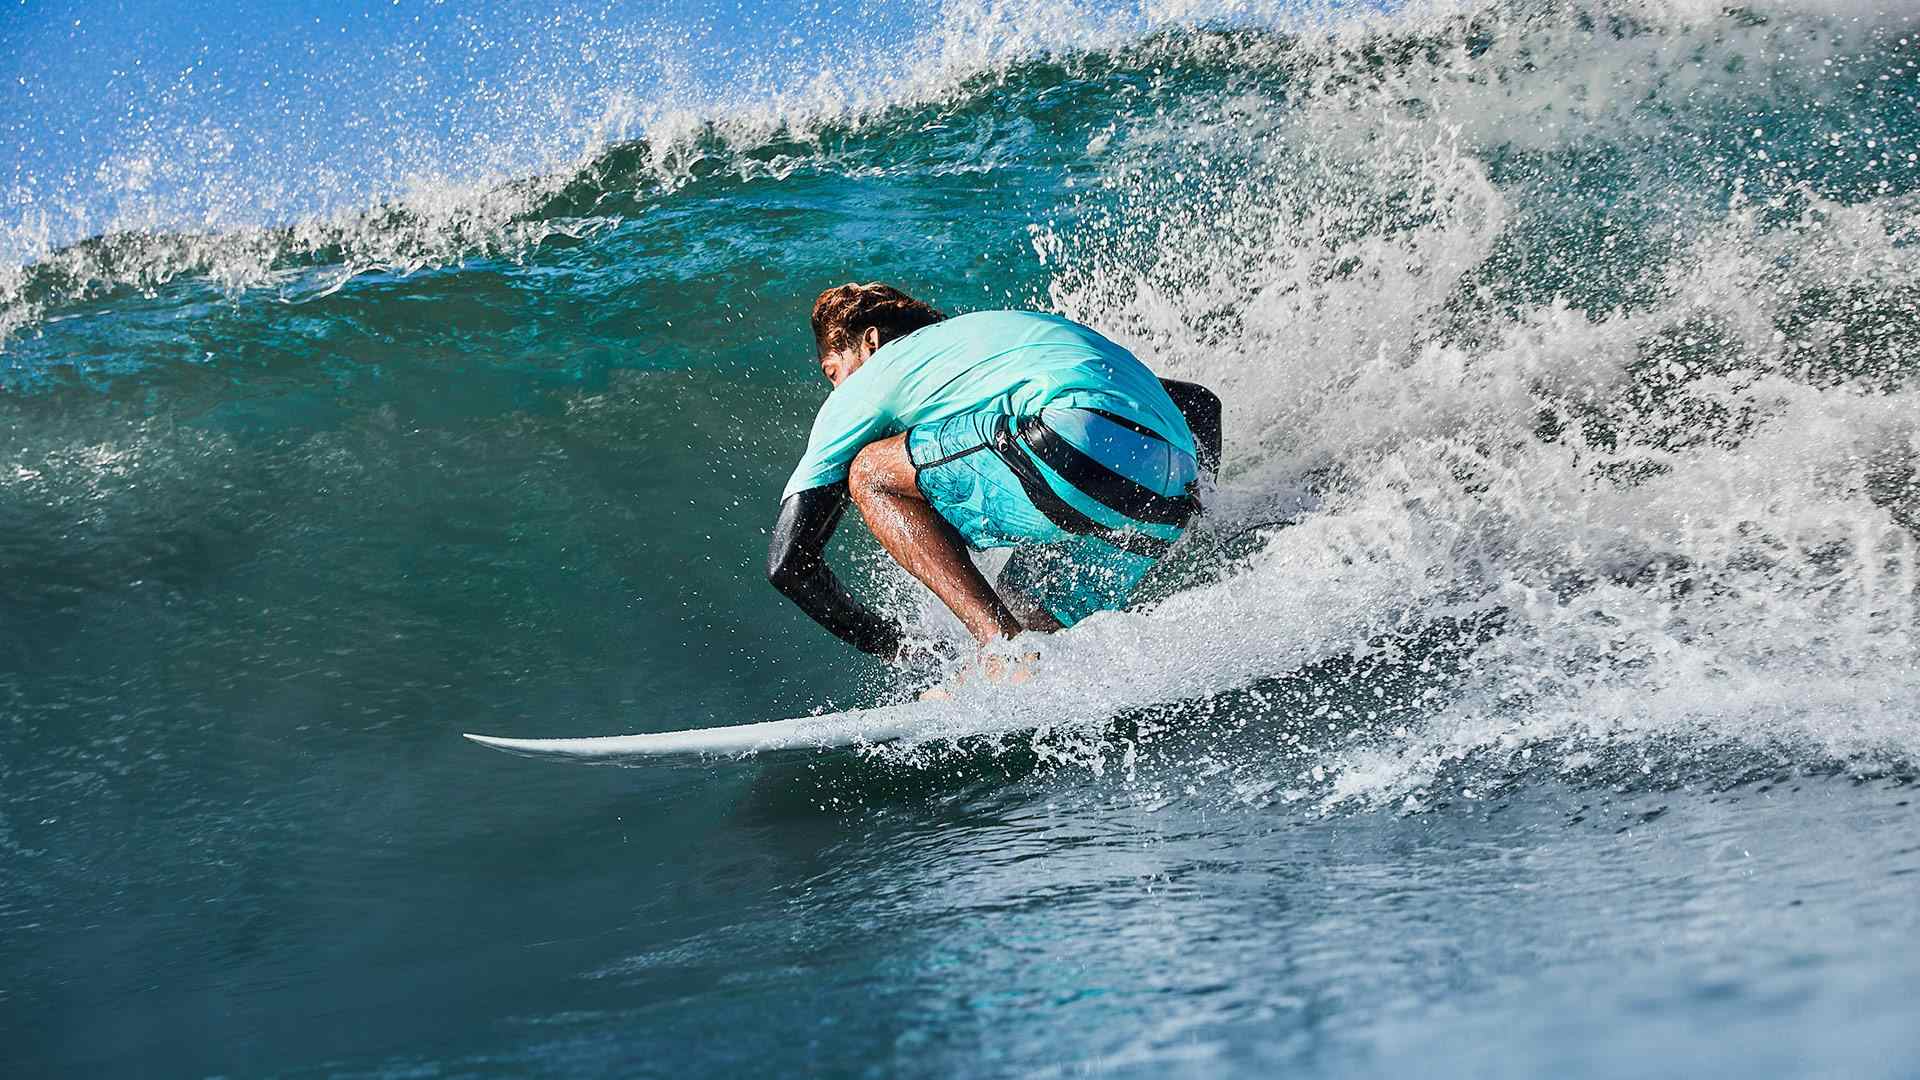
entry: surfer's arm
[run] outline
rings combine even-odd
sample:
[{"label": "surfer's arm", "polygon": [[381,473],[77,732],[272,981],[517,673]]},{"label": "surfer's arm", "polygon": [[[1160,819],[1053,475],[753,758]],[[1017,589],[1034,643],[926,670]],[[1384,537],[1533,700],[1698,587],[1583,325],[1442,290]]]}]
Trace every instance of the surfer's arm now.
[{"label": "surfer's arm", "polygon": [[899,654],[905,638],[899,625],[863,606],[832,573],[824,558],[825,549],[848,504],[847,485],[843,482],[798,491],[783,500],[769,547],[767,575],[770,583],[831,633],[864,652],[891,659]]}]

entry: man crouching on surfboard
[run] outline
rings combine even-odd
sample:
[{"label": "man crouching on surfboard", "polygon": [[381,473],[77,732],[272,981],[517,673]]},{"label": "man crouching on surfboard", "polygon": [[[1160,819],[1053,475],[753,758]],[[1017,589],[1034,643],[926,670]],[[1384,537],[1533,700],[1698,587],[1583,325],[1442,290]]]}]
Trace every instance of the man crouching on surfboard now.
[{"label": "man crouching on surfboard", "polygon": [[[1216,467],[1220,450],[1220,400],[1195,384],[1161,381],[1123,347],[1061,316],[1021,311],[983,311],[951,317],[885,284],[829,288],[817,298],[811,318],[820,368],[834,388],[815,420],[805,453],[786,486],[769,553],[768,580],[824,627],[863,652],[899,660],[907,641],[901,626],[863,606],[831,573],[823,554],[850,497],[885,550],[949,607],[979,642],[1068,627],[1096,611],[1122,608],[1138,581],[1177,539],[1198,507],[1192,492],[1201,466]],[[970,559],[967,551],[1016,545],[996,590]]]}]

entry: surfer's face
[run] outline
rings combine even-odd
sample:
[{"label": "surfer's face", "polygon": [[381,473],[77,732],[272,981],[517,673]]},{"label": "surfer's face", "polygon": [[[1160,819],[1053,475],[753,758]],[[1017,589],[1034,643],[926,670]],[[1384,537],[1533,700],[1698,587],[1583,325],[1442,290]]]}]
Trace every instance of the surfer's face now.
[{"label": "surfer's face", "polygon": [[820,365],[823,373],[830,383],[836,388],[864,362],[865,358],[859,345],[855,344],[828,354],[820,359]]},{"label": "surfer's face", "polygon": [[819,362],[824,375],[835,389],[855,372],[877,349],[879,344],[879,330],[869,327],[862,335],[846,345],[821,357]]}]

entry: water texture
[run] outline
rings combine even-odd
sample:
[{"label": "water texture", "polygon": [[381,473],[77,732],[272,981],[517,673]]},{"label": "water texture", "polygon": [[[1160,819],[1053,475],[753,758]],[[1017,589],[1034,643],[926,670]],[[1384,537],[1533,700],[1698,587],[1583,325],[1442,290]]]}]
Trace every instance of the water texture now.
[{"label": "water texture", "polygon": [[[50,4],[7,15],[0,219],[0,1066],[7,1075],[1913,1075],[1920,924],[1920,16],[1895,3],[1721,5],[1541,2],[1353,6],[987,4],[470,10],[409,3],[327,16],[189,5],[134,32]],[[955,310],[1030,305],[1075,316],[1226,398],[1227,455],[1206,516],[1136,606],[1041,643],[1037,678],[929,709],[922,738],[845,753],[591,769],[515,760],[464,743],[460,731],[560,737],[738,723],[898,701],[936,673],[896,673],[839,647],[760,579],[773,504],[823,394],[804,314],[825,285],[878,277]],[[961,631],[853,525],[833,552],[849,579],[929,636]]]}]

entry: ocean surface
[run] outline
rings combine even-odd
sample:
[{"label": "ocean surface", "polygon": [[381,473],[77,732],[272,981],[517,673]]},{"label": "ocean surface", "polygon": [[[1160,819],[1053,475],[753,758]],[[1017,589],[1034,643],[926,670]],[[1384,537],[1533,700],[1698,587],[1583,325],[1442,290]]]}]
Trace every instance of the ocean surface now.
[{"label": "ocean surface", "polygon": [[[1907,2],[1478,2],[1371,5],[1050,2],[541,4],[20,3],[0,14],[0,1075],[29,1076],[1920,1076],[1920,14]],[[758,721],[901,701],[942,672],[895,672],[839,646],[763,582],[766,527],[825,386],[813,364],[807,306],[826,285],[878,278],[956,310],[1033,306],[1079,318],[1226,400],[1226,459],[1203,520],[1128,610],[1040,642],[1036,679],[928,707],[921,738],[859,751],[587,769],[498,755],[458,734],[593,735]],[[850,521],[832,555],[851,583],[927,635],[960,629]]]}]

